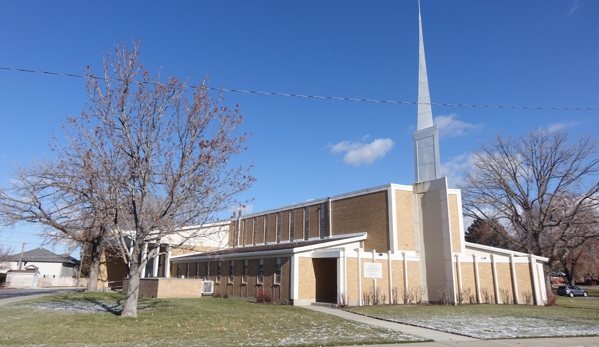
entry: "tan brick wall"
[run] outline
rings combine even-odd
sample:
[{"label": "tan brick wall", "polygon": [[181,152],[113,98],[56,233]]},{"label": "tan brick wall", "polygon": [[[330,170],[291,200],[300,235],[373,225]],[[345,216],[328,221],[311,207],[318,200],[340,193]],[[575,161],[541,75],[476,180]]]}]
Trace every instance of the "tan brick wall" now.
[{"label": "tan brick wall", "polygon": [[281,227],[280,240],[283,241],[289,241],[290,239],[290,224],[289,226],[290,218],[290,212],[288,211],[282,211],[281,216]]},{"label": "tan brick wall", "polygon": [[395,210],[397,223],[397,241],[398,249],[403,250],[415,250],[415,240],[414,219],[413,192],[409,191],[395,190],[396,208]]},{"label": "tan brick wall", "polygon": [[[509,292],[509,298],[513,303],[513,287],[510,267],[510,263],[496,263],[497,274],[498,280],[498,285],[499,289]],[[500,299],[502,299],[501,294],[500,290]]]},{"label": "tan brick wall", "polygon": [[280,283],[281,289],[280,298],[285,300],[289,300],[291,296],[290,297],[291,281],[291,257],[285,257],[281,259],[281,285]]},{"label": "tan brick wall", "polygon": [[[160,278],[151,278],[149,279],[140,279],[139,296],[143,297],[160,298],[195,298],[202,297],[201,290],[202,280],[188,279]],[[123,284],[123,290],[127,291],[128,283],[127,279]]]},{"label": "tan brick wall", "polygon": [[302,208],[297,208],[299,209],[295,209],[294,216],[294,222],[295,226],[294,231],[294,240],[304,240],[304,209]]},{"label": "tan brick wall", "polygon": [[276,243],[276,239],[277,233],[276,228],[277,214],[275,213],[270,213],[268,219],[268,243]]},{"label": "tan brick wall", "polygon": [[236,225],[235,221],[231,221],[230,226],[229,224],[228,242],[229,246],[233,246],[234,244],[235,231]]},{"label": "tan brick wall", "polygon": [[484,300],[484,291],[486,290],[488,295],[492,296],[491,303],[495,302],[494,285],[493,281],[492,268],[492,264],[485,262],[478,262],[479,272],[479,276],[481,291],[481,300]]},{"label": "tan brick wall", "polygon": [[332,200],[333,235],[347,234],[361,232],[368,232],[368,236],[364,246],[364,251],[370,251],[374,249],[379,252],[386,252],[389,248],[389,238],[388,236],[389,224],[387,191],[373,193],[344,199]]},{"label": "tan brick wall", "polygon": [[246,227],[246,231],[245,246],[252,246],[254,241],[254,219],[252,218],[247,218],[246,220],[245,218]]},{"label": "tan brick wall", "polygon": [[311,258],[299,257],[298,276],[300,280],[298,284],[298,299],[315,299],[316,287],[316,282],[312,260]]},{"label": "tan brick wall", "polygon": [[516,265],[515,263],[517,282],[518,290],[518,294],[520,301],[520,303],[524,303],[524,294],[528,293],[530,295],[532,292],[532,277],[530,271],[530,264],[517,263]]},{"label": "tan brick wall", "polygon": [[459,221],[459,217],[461,213],[458,209],[458,200],[456,194],[448,194],[450,218],[451,235],[452,243],[452,251],[457,253],[461,253],[461,243],[462,241],[460,233]]},{"label": "tan brick wall", "polygon": [[474,266],[473,262],[461,262],[462,287],[464,291],[470,290],[471,295],[473,295],[476,300],[476,286],[474,270]]},{"label": "tan brick wall", "polygon": [[256,244],[259,244],[264,243],[264,236],[265,238],[264,231],[264,225],[265,217],[263,216],[258,216],[256,219]]},{"label": "tan brick wall", "polygon": [[309,207],[309,237],[312,238],[319,238],[320,219],[319,218],[319,205],[313,205]]}]

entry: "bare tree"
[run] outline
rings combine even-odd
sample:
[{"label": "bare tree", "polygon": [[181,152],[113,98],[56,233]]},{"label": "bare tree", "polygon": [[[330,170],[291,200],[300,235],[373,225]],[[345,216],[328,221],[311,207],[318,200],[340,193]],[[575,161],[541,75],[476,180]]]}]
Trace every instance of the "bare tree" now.
[{"label": "bare tree", "polygon": [[213,99],[205,79],[200,86],[191,89],[186,82],[170,76],[164,83],[159,76],[152,79],[139,63],[139,42],[130,50],[123,45],[117,46],[114,55],[105,55],[102,78],[97,78],[88,66],[88,81],[87,88],[90,101],[81,116],[69,118],[65,129],[69,144],[65,149],[65,170],[69,164],[68,158],[84,156],[90,161],[81,161],[85,171],[102,184],[95,184],[103,190],[98,195],[107,200],[97,205],[108,218],[99,220],[103,225],[109,223],[113,244],[128,267],[129,284],[122,313],[123,317],[137,317],[137,302],[141,270],[150,258],[157,254],[159,248],[154,248],[144,257],[144,242],[157,242],[175,234],[179,235],[177,246],[206,235],[209,229],[199,227],[216,219],[219,212],[227,210],[231,205],[241,205],[233,198],[239,193],[249,188],[254,180],[249,174],[250,166],[232,163],[234,156],[244,151],[247,134],[235,135],[243,119],[237,108],[231,109],[221,105],[222,98]]},{"label": "bare tree", "polygon": [[598,145],[589,135],[580,137],[577,141],[570,142],[568,133],[564,131],[553,132],[545,130],[529,131],[520,140],[510,136],[506,138],[496,135],[495,139],[474,153],[473,168],[471,172],[466,174],[462,187],[464,199],[463,203],[465,214],[474,218],[496,219],[514,239],[506,238],[513,246],[526,252],[549,258],[545,273],[548,277],[549,269],[554,268],[571,252],[589,240],[598,238],[599,234],[595,229],[586,227],[599,222],[596,212],[599,207],[599,182],[597,178],[599,174],[599,158]]},{"label": "bare tree", "polygon": [[6,188],[0,190],[0,225],[11,226],[21,223],[34,223],[42,226],[41,231],[43,236],[53,242],[73,243],[90,248],[91,253],[90,276],[88,284],[88,291],[97,291],[97,284],[101,255],[108,240],[105,208],[100,202],[106,203],[106,197],[100,196],[98,192],[104,193],[103,184],[82,168],[86,167],[85,161],[91,162],[90,158],[74,156],[67,157],[64,152],[58,151],[58,164],[49,159],[36,160],[29,167],[15,166],[12,179]]},{"label": "bare tree", "polygon": [[13,251],[13,249],[12,247],[1,244],[0,245],[0,268],[2,268],[7,265],[4,263],[7,263],[10,255],[12,255]]}]

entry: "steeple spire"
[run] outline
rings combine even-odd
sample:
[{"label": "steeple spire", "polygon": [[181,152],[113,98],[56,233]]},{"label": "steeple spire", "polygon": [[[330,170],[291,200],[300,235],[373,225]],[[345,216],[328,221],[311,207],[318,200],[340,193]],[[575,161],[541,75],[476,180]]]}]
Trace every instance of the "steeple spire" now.
[{"label": "steeple spire", "polygon": [[419,75],[418,98],[418,117],[417,130],[421,130],[433,126],[433,120],[431,106],[430,96],[427,73],[423,37],[420,4],[420,0],[418,1],[419,21]]},{"label": "steeple spire", "polygon": [[415,178],[417,183],[434,180],[441,177],[440,172],[439,139],[438,130],[437,126],[433,124],[433,120],[428,82],[424,49],[420,4],[420,0],[418,1],[419,21],[419,70],[418,93],[418,108],[417,131],[413,133],[415,160]]}]

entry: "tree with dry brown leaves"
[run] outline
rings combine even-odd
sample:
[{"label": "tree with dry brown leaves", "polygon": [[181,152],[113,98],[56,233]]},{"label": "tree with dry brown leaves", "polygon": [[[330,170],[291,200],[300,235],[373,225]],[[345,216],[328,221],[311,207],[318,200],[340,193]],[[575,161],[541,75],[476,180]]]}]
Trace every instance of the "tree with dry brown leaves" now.
[{"label": "tree with dry brown leaves", "polygon": [[143,257],[144,243],[160,240],[174,234],[179,234],[179,246],[210,231],[206,228],[184,229],[187,225],[202,226],[215,220],[218,214],[236,203],[235,196],[250,187],[254,180],[249,174],[250,166],[232,163],[232,159],[244,150],[247,134],[235,135],[244,118],[237,108],[230,109],[223,105],[221,96],[214,99],[205,81],[199,86],[191,90],[187,82],[171,77],[162,83],[159,74],[154,80],[139,62],[139,42],[130,50],[123,45],[117,46],[114,55],[105,57],[102,79],[98,78],[89,70],[87,87],[91,102],[80,117],[70,119],[67,132],[71,148],[82,148],[76,153],[86,153],[94,164],[89,166],[90,173],[102,182],[110,204],[103,206],[111,217],[101,222],[109,224],[117,251],[128,266],[129,283],[122,317],[136,317],[141,269],[159,250],[154,248],[147,257]]},{"label": "tree with dry brown leaves", "polygon": [[498,221],[511,237],[504,239],[525,252],[549,258],[545,273],[559,267],[560,260],[567,258],[571,252],[590,240],[599,239],[597,229],[588,227],[599,223],[597,211],[599,207],[599,152],[597,142],[588,134],[572,142],[567,131],[557,131],[539,130],[530,132],[518,139],[512,136],[506,138],[496,135],[495,139],[473,154],[473,170],[466,175],[462,185],[464,214],[471,217]]}]

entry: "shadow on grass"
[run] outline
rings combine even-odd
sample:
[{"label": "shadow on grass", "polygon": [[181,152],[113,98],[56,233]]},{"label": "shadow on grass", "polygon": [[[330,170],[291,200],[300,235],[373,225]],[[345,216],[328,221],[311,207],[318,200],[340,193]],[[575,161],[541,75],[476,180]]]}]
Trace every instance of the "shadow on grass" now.
[{"label": "shadow on grass", "polygon": [[101,308],[105,311],[112,314],[119,316],[122,312],[121,300],[117,300],[117,301],[114,305],[110,306],[103,302],[97,300],[93,298],[85,298],[85,302],[86,301],[93,304],[97,307]]}]

